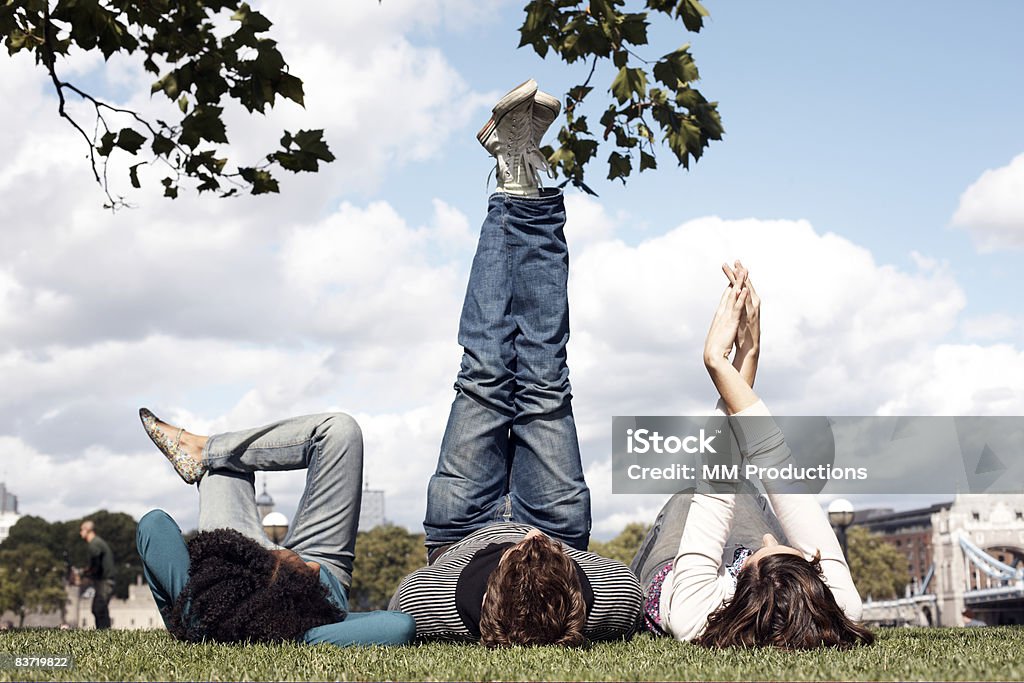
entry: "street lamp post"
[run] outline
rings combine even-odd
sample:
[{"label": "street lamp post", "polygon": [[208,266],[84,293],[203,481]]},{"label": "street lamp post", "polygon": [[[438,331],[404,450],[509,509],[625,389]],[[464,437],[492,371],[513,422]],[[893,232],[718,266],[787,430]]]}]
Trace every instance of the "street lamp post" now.
[{"label": "street lamp post", "polygon": [[846,529],[851,525],[854,519],[854,509],[852,504],[848,500],[840,498],[832,501],[827,508],[829,521],[832,526],[836,528],[838,538],[845,558],[849,561]]},{"label": "street lamp post", "polygon": [[263,518],[262,523],[265,533],[269,539],[275,543],[281,543],[286,535],[288,528],[288,520],[281,512],[271,512]]}]

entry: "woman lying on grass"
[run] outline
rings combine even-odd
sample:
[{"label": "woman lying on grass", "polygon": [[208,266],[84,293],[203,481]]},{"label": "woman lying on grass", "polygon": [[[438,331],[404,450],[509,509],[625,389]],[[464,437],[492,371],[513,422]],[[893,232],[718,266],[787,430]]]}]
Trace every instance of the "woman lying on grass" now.
[{"label": "woman lying on grass", "polygon": [[[777,482],[764,481],[772,509],[751,483],[740,481],[737,493],[677,493],[665,505],[631,565],[644,588],[646,629],[709,647],[774,646],[786,649],[845,648],[874,643],[873,634],[857,623],[863,606],[840,546],[814,495],[781,491]],[[730,420],[741,454],[753,465],[779,465],[791,455],[778,427],[753,389],[760,344],[759,300],[742,265],[737,261],[734,269],[722,266],[731,282],[722,297],[704,346],[704,363],[721,397],[719,408],[741,419]]]},{"label": "woman lying on grass", "polygon": [[[201,437],[163,422],[145,408],[139,411],[145,430],[185,482],[199,484],[200,532],[187,546],[175,521],[163,510],[150,511],[138,522],[137,543],[147,580],[169,631],[181,640],[196,641],[207,639],[222,642],[276,642],[296,640],[339,645],[402,644],[410,641],[416,629],[412,617],[396,612],[349,613],[347,609],[362,488],[362,435],[356,422],[345,414],[324,414],[289,419],[259,428]],[[306,485],[290,530],[280,547],[265,537],[255,502],[254,473],[260,471],[306,469]]]}]

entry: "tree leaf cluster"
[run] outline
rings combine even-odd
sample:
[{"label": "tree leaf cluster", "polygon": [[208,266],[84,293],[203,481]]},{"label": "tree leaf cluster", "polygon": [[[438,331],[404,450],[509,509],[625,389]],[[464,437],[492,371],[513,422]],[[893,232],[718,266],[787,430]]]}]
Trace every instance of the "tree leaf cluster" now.
[{"label": "tree leaf cluster", "polygon": [[10,610],[19,616],[19,627],[23,626],[25,618],[28,614],[38,611],[46,612],[62,609],[67,598],[63,585],[63,574],[61,565],[53,554],[44,546],[37,544],[27,544],[15,550],[7,549],[6,542],[0,552],[0,613]]},{"label": "tree leaf cluster", "polygon": [[[259,163],[248,165],[232,163],[221,148],[230,142],[224,118],[225,106],[233,103],[251,113],[264,113],[282,98],[304,105],[303,82],[290,71],[275,41],[265,35],[273,24],[265,15],[236,0],[149,0],[140,3],[129,0],[7,0],[0,4],[0,33],[10,54],[32,51],[38,64],[46,68],[59,99],[59,113],[77,129],[86,142],[95,178],[107,194],[109,206],[124,205],[123,198],[112,195],[107,178],[107,165],[114,152],[141,158],[128,168],[131,186],[141,187],[139,167],[153,164],[164,170],[164,196],[174,198],[183,183],[193,184],[198,191],[230,196],[242,191],[259,194],[279,191],[276,170],[316,172],[321,164],[335,159],[323,139],[323,130],[302,130],[284,135],[280,149],[265,154]],[[115,54],[142,55],[144,69],[155,77],[150,94],[161,94],[177,104],[178,118],[152,121],[135,111],[111,105],[59,76],[72,49],[99,50],[107,60]],[[91,123],[76,120],[65,108],[66,97],[78,97],[92,104],[95,116]],[[230,30],[224,31],[225,18],[230,17]]]},{"label": "tree leaf cluster", "polygon": [[[588,190],[584,182],[585,167],[595,157],[601,144],[612,148],[607,157],[608,179],[626,181],[637,165],[640,172],[657,168],[657,141],[666,144],[680,166],[688,168],[692,160],[698,160],[712,140],[721,140],[724,131],[716,102],[709,102],[693,85],[700,75],[687,43],[653,61],[640,58],[633,49],[648,45],[648,30],[653,16],[660,15],[681,23],[690,32],[700,32],[708,12],[698,0],[645,0],[642,11],[626,11],[626,0],[531,0],[525,7],[526,17],[520,29],[520,46],[530,46],[544,59],[551,51],[568,64],[590,61],[589,76],[566,93],[564,113],[565,122],[558,134],[558,148],[544,147],[550,163],[567,181]],[[594,131],[581,109],[594,88],[590,84],[598,65],[610,62],[615,74],[607,90],[612,96]]]},{"label": "tree leaf cluster", "polygon": [[651,527],[642,523],[634,522],[628,524],[617,536],[606,542],[591,540],[588,549],[601,556],[616,560],[628,566],[630,565]]},{"label": "tree leaf cluster", "polygon": [[349,594],[350,608],[358,611],[386,609],[391,598],[403,577],[426,564],[426,555],[423,534],[414,534],[399,526],[387,524],[377,526],[367,532],[358,532],[352,585]]},{"label": "tree leaf cluster", "polygon": [[137,522],[129,514],[100,510],[81,518],[67,521],[51,522],[36,516],[23,516],[11,527],[9,535],[0,545],[0,552],[17,554],[39,548],[45,551],[58,572],[58,577],[65,578],[72,567],[81,569],[88,565],[87,543],[79,536],[79,529],[82,521],[89,519],[93,521],[97,532],[110,546],[115,562],[114,595],[123,599],[128,597],[128,588],[143,572],[141,560],[136,549],[136,537]]},{"label": "tree leaf cluster", "polygon": [[885,540],[881,535],[870,532],[864,528],[855,526],[847,530],[848,558],[852,577],[861,595],[878,600],[903,597],[905,587],[910,582],[906,557],[893,545]]}]

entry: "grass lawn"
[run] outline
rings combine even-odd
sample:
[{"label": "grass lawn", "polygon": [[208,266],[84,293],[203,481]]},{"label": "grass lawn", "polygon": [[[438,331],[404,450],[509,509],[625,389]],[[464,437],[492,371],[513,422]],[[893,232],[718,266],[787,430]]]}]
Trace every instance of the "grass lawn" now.
[{"label": "grass lawn", "polygon": [[0,654],[74,654],[76,667],[70,671],[0,670],[0,681],[25,680],[339,680],[884,680],[1024,680],[1024,627],[967,629],[896,629],[879,631],[876,646],[848,652],[826,651],[791,653],[768,650],[709,651],[687,644],[641,636],[628,643],[604,643],[581,651],[554,648],[516,648],[491,652],[479,646],[439,644],[390,648],[377,647],[341,649],[323,645],[238,646],[181,644],[164,632],[28,630],[0,633]]}]

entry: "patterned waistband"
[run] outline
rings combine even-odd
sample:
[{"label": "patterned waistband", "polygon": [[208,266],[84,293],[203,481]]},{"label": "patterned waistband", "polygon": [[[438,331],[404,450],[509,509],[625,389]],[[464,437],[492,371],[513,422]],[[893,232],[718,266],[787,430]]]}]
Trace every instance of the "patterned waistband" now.
[{"label": "patterned waistband", "polygon": [[660,568],[645,588],[644,619],[644,629],[656,635],[668,635],[662,625],[660,610],[660,603],[663,584],[666,577],[672,570],[673,562],[670,561]]}]

